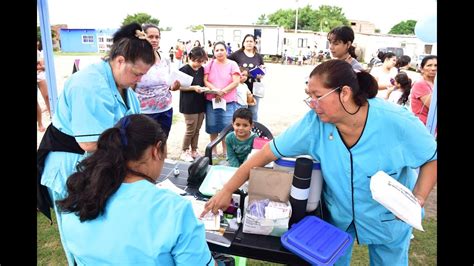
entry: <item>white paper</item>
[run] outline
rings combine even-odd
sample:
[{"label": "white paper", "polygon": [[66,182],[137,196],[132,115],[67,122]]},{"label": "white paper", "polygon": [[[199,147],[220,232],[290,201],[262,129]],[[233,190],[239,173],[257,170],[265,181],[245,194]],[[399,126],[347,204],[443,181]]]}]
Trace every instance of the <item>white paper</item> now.
[{"label": "white paper", "polygon": [[176,79],[177,80],[180,82],[180,83],[182,87],[187,87],[191,86],[192,80],[193,82],[193,77],[187,74],[176,69],[173,69],[170,74],[168,81],[168,84],[172,85]]},{"label": "white paper", "polygon": [[205,201],[198,200],[193,197],[194,196],[184,196],[184,198],[191,201],[193,210],[196,217],[204,224],[205,228],[205,230],[219,230],[220,228],[220,215],[215,215],[211,212],[208,212],[204,217],[200,218],[199,219],[200,214],[204,211]]},{"label": "white paper", "polygon": [[180,194],[185,194],[186,192],[175,185],[168,179],[165,180],[161,182],[156,184],[156,187],[170,190],[171,191],[176,193],[177,194],[182,195]]},{"label": "white paper", "polygon": [[382,171],[380,171],[371,177],[370,188],[373,199],[378,202],[393,213],[394,215],[410,225],[419,230],[424,231],[422,227],[422,214],[421,207],[416,198],[409,189],[387,174]]},{"label": "white paper", "polygon": [[213,109],[221,108],[222,109],[225,111],[226,111],[226,102],[222,97],[218,103],[216,100],[216,98],[214,98],[213,97],[212,102]]}]

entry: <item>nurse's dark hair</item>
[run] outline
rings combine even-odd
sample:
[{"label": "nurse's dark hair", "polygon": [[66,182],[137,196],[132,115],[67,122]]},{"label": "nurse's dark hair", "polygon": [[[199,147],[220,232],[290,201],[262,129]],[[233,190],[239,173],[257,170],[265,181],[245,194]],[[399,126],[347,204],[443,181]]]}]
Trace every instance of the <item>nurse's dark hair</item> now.
[{"label": "nurse's dark hair", "polygon": [[[367,100],[375,97],[378,91],[378,84],[374,77],[365,71],[355,72],[350,64],[344,60],[334,59],[320,64],[314,68],[310,75],[310,79],[314,76],[319,76],[326,88],[335,88],[344,86],[348,86],[352,89],[354,102],[359,106],[367,102]],[[340,89],[335,92],[340,93]]]},{"label": "nurse's dark hair", "polygon": [[143,174],[130,170],[126,164],[131,161],[138,161],[143,158],[146,149],[153,145],[159,144],[160,153],[165,154],[166,136],[159,123],[145,115],[133,114],[122,118],[115,126],[104,131],[100,136],[97,143],[97,150],[78,164],[75,172],[66,181],[68,196],[62,200],[56,201],[60,211],[64,212],[75,213],[79,218],[81,222],[94,219],[103,214],[106,208],[106,205],[111,196],[117,191],[123,182],[128,172],[132,172],[136,175],[142,176]]},{"label": "nurse's dark hair", "polygon": [[123,56],[127,62],[135,63],[137,60],[141,60],[144,63],[150,65],[154,64],[155,60],[155,54],[152,45],[146,40],[145,35],[140,24],[136,23],[132,23],[127,25],[122,26],[113,36],[113,43],[106,59],[113,59],[119,56]]}]

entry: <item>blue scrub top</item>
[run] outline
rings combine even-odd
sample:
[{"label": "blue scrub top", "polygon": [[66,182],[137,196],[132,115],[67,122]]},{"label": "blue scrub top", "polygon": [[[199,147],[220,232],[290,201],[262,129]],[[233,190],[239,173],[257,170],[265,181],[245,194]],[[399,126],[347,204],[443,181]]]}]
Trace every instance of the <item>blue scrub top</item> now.
[{"label": "blue scrub top", "polygon": [[[103,131],[115,125],[119,119],[126,115],[140,113],[139,101],[131,88],[126,90],[126,105],[123,100],[115,83],[109,63],[105,61],[92,64],[73,74],[66,82],[63,90],[57,102],[57,106],[56,111],[52,119],[52,124],[63,133],[75,137],[77,142],[95,142]],[[45,163],[45,168],[42,177],[41,184],[45,185],[62,196],[66,195],[66,180],[75,170],[76,164],[86,156],[87,152],[83,155],[65,152],[50,152],[47,157]]]},{"label": "blue scrub top", "polygon": [[[349,149],[344,144],[335,125],[322,122],[313,110],[309,111],[303,118],[289,128],[270,143],[271,150],[276,157],[293,157],[304,154],[309,154],[316,160],[321,161],[321,170],[324,182],[323,196],[330,213],[328,221],[344,231],[354,222],[359,243],[366,244],[382,244],[390,242],[401,232],[412,229],[409,225],[395,218],[393,214],[379,203],[372,199],[370,188],[370,178],[378,171],[384,171],[407,187],[413,190],[417,177],[415,169],[437,158],[437,145],[435,140],[420,120],[409,111],[397,105],[378,98],[368,100],[369,105],[367,121],[361,136],[357,143]],[[329,138],[332,133],[333,139]]]},{"label": "blue scrub top", "polygon": [[168,190],[159,188],[147,181],[142,180],[132,183],[123,183],[114,195],[108,200],[104,214],[93,220],[89,220],[81,223],[78,216],[73,213],[63,213],[64,241],[73,255],[78,265],[183,265],[215,265],[206,241],[204,225],[196,218],[192,208],[191,202]]}]

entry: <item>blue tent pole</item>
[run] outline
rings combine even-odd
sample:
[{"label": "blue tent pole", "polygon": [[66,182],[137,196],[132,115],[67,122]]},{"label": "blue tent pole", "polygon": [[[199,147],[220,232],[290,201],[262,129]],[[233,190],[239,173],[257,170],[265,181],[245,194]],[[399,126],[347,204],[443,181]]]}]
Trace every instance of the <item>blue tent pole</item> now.
[{"label": "blue tent pole", "polygon": [[436,132],[437,124],[437,77],[436,75],[434,82],[433,93],[432,91],[431,101],[428,114],[426,126],[432,135],[435,136]]},{"label": "blue tent pole", "polygon": [[51,33],[51,29],[49,21],[49,17],[48,6],[47,0],[37,0],[37,7],[39,16],[40,26],[41,35],[44,59],[46,71],[45,71],[49,97],[49,101],[51,110],[51,117],[54,114],[57,100],[58,96],[57,97],[56,80],[54,62],[52,42]]}]

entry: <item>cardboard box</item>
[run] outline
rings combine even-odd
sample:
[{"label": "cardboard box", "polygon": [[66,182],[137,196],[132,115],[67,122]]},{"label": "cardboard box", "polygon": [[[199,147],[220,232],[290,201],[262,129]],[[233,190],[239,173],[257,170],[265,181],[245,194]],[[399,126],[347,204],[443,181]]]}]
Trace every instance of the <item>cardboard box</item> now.
[{"label": "cardboard box", "polygon": [[288,225],[291,214],[291,210],[288,217],[280,219],[267,219],[253,216],[247,213],[248,206],[255,200],[269,199],[272,201],[282,202],[287,204],[291,208],[289,201],[289,197],[291,188],[293,175],[290,171],[270,169],[261,167],[251,169],[250,174],[248,192],[248,196],[246,199],[244,220],[243,221],[243,232],[248,233],[264,235],[280,236],[288,230]]}]

